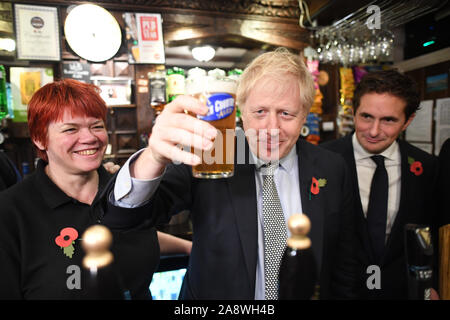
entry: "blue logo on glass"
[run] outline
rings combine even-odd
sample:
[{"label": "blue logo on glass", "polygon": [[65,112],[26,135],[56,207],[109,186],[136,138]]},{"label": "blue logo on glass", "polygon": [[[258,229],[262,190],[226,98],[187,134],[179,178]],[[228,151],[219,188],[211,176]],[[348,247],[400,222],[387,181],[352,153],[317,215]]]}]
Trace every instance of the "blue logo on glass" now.
[{"label": "blue logo on glass", "polygon": [[207,121],[214,121],[222,119],[228,116],[233,113],[234,107],[234,100],[233,96],[227,93],[217,93],[210,95],[207,99],[207,105],[209,109],[207,116],[199,116],[199,119]]}]

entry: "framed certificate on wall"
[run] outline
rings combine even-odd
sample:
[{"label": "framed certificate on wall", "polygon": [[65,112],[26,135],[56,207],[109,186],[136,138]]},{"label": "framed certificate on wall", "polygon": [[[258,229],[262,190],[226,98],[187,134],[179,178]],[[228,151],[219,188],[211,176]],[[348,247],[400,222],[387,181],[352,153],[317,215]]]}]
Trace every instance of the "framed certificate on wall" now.
[{"label": "framed certificate on wall", "polygon": [[60,43],[59,30],[58,13],[57,8],[53,7],[16,4],[14,6],[16,36],[17,44],[17,58],[25,60],[34,60],[59,61],[61,56],[60,51]]},{"label": "framed certificate on wall", "polygon": [[96,85],[100,88],[100,95],[105,102],[108,106],[121,105],[127,105],[131,104],[132,88],[132,80],[128,78],[123,78],[95,77],[91,77],[92,83]]}]

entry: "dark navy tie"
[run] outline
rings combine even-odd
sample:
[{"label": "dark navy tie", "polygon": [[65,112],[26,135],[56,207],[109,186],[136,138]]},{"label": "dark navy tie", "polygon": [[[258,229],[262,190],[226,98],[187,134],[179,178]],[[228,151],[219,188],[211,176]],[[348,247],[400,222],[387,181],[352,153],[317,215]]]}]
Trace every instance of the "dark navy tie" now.
[{"label": "dark navy tie", "polygon": [[377,167],[372,179],[367,214],[367,222],[373,250],[374,250],[376,262],[380,263],[382,257],[384,252],[386,235],[387,208],[388,206],[388,177],[384,162],[384,157],[380,155],[370,157],[376,163]]}]

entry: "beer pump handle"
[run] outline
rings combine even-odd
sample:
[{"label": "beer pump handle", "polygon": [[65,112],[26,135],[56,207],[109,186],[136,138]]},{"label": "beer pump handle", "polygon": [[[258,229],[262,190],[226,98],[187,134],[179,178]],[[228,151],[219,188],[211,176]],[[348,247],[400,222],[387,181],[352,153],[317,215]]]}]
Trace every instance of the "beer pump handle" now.
[{"label": "beer pump handle", "polygon": [[412,300],[431,300],[431,290],[433,283],[433,245],[432,245],[430,228],[427,226],[412,224],[407,224],[405,227],[405,244],[408,284],[408,298]]},{"label": "beer pump handle", "polygon": [[83,235],[82,247],[86,253],[82,261],[85,284],[86,299],[94,299],[121,300],[125,298],[124,293],[121,287],[119,278],[114,266],[114,255],[109,251],[113,238],[109,229],[102,225],[95,225],[88,228]]},{"label": "beer pump handle", "polygon": [[304,214],[293,214],[288,221],[288,225],[291,235],[287,240],[287,245],[281,262],[279,278],[280,284],[280,299],[285,300],[308,300],[314,298],[317,276],[316,263],[311,246],[311,241],[307,236],[310,230],[311,226],[309,218]]}]

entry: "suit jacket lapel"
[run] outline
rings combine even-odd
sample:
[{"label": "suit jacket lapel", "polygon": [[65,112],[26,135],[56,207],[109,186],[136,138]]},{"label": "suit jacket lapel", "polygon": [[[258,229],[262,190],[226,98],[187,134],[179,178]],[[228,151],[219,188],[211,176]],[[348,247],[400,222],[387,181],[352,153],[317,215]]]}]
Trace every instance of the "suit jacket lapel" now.
[{"label": "suit jacket lapel", "polygon": [[391,231],[386,247],[385,256],[385,260],[389,260],[393,253],[395,256],[397,249],[403,247],[404,237],[404,232],[403,227],[409,221],[406,221],[407,217],[408,208],[407,195],[407,186],[414,184],[413,175],[409,173],[408,153],[407,155],[406,145],[400,140],[398,140],[401,157],[401,179],[400,202],[398,211],[394,222],[392,226]]},{"label": "suit jacket lapel", "polygon": [[235,172],[233,177],[226,179],[231,197],[231,202],[236,220],[247,271],[250,282],[250,289],[253,293],[255,289],[256,268],[258,249],[258,228],[256,189],[255,176],[255,165],[249,164],[248,157],[249,154],[247,142],[245,151],[246,155],[246,160],[245,164],[237,164],[235,158]]},{"label": "suit jacket lapel", "polygon": [[367,221],[364,215],[359,190],[359,185],[353,146],[352,141],[352,134],[348,134],[344,139],[344,149],[343,156],[345,161],[350,169],[351,174],[356,196],[355,199],[355,212],[357,220],[357,229],[365,251],[368,254],[370,261],[373,261],[373,257],[374,257],[370,240],[368,230]]},{"label": "suit jacket lapel", "polygon": [[317,264],[319,275],[321,270],[324,241],[324,226],[325,220],[323,210],[320,210],[320,204],[318,199],[310,198],[310,192],[312,180],[312,177],[319,178],[316,174],[314,165],[315,161],[314,157],[307,151],[308,147],[307,142],[300,139],[297,144],[297,148],[299,172],[299,178],[302,210],[309,218],[311,222],[311,230],[308,236],[311,239],[312,247]]}]

